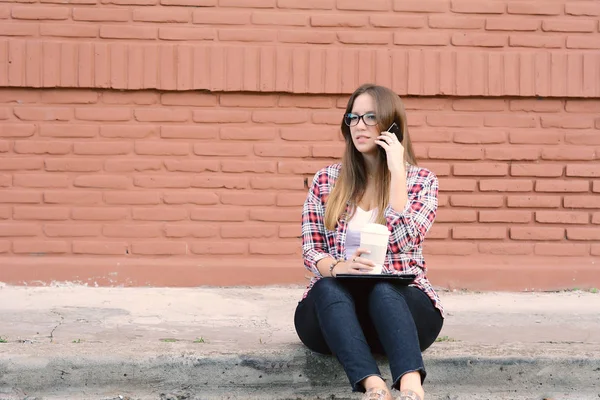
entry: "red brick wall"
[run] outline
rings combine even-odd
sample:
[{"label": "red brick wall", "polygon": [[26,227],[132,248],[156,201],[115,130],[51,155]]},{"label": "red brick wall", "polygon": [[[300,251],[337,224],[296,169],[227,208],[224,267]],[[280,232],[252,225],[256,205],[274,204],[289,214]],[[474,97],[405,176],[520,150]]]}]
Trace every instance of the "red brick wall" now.
[{"label": "red brick wall", "polygon": [[[600,285],[600,64],[599,3],[594,1],[494,1],[204,0],[137,0],[43,2],[4,2],[0,4],[0,265],[0,280],[13,283],[65,280],[102,284],[155,284],[178,285],[302,282],[304,273],[300,261],[300,210],[306,191],[305,182],[319,168],[337,160],[341,149],[338,127],[348,94],[364,81],[390,86],[406,100],[411,135],[422,164],[440,175],[440,213],[426,245],[433,284],[450,287],[532,289]],[[510,279],[514,271],[523,272],[518,280]]]}]

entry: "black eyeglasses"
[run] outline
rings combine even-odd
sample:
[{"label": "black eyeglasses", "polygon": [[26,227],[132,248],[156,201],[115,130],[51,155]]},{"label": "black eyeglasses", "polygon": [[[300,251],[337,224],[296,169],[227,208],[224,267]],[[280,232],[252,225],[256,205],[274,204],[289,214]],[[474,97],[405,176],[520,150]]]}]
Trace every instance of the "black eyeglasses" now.
[{"label": "black eyeglasses", "polygon": [[350,113],[344,114],[344,123],[349,127],[358,125],[359,121],[362,119],[366,126],[375,126],[378,122],[375,113],[368,113],[361,115]]}]

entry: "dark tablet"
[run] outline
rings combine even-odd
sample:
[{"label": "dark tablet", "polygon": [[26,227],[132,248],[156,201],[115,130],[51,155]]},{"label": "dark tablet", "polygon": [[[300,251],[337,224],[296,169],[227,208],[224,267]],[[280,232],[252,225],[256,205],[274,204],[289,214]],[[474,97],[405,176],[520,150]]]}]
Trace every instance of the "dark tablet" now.
[{"label": "dark tablet", "polygon": [[416,274],[404,274],[400,275],[394,274],[337,274],[335,279],[347,279],[355,281],[361,281],[359,280],[370,281],[387,281],[395,283],[404,284],[408,285],[413,282],[416,277]]}]

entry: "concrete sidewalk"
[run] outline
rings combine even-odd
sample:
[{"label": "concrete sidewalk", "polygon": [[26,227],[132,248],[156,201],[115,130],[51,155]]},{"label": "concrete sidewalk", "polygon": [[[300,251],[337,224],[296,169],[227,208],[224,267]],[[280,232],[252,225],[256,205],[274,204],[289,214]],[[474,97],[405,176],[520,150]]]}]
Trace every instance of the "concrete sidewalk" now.
[{"label": "concrete sidewalk", "polygon": [[[316,394],[341,398],[358,398],[349,393],[346,378],[334,359],[307,352],[299,342],[293,327],[294,310],[304,287],[231,288],[93,288],[78,286],[60,285],[53,287],[0,287],[0,334],[7,342],[0,345],[0,398],[92,398],[193,398],[316,398]],[[576,291],[556,293],[473,293],[440,291],[447,316],[440,340],[425,353],[430,399],[522,399],[531,398],[598,399],[600,395],[600,294]],[[388,371],[384,360],[380,360],[385,375]]]}]

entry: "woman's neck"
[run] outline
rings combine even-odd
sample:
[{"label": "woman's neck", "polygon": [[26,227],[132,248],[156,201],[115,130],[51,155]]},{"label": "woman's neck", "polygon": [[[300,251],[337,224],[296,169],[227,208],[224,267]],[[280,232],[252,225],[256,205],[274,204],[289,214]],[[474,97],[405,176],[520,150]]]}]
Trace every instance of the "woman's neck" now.
[{"label": "woman's neck", "polygon": [[367,175],[368,176],[372,176],[375,174],[377,167],[377,156],[372,154],[363,154],[363,157],[365,164]]}]

